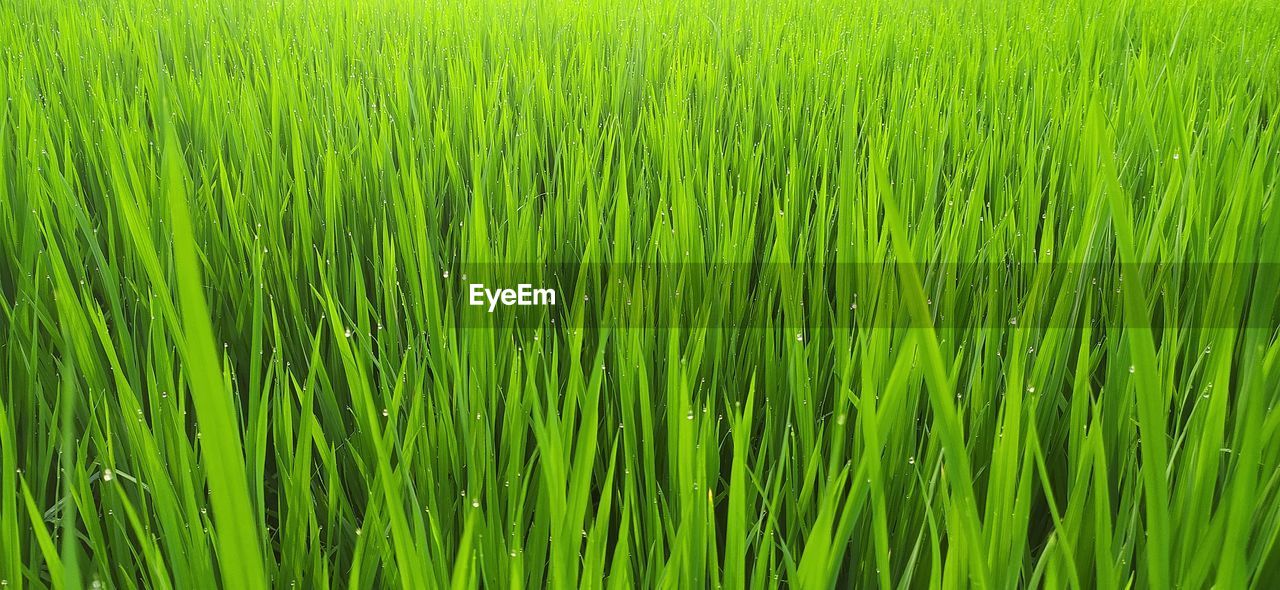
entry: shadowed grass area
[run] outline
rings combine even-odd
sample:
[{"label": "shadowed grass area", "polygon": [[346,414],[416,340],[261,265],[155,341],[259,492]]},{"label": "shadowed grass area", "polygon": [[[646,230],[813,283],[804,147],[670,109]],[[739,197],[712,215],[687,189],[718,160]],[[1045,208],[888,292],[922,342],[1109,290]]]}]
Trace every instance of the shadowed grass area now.
[{"label": "shadowed grass area", "polygon": [[[0,584],[8,588],[390,587],[433,588],[1265,587],[1280,577],[1279,224],[1273,218],[1280,175],[1280,2],[1208,0],[1185,8],[1154,0],[855,2],[295,0],[271,2],[18,0],[0,5],[0,461]],[[552,307],[488,312],[468,306],[468,286],[480,277],[522,275],[568,287]],[[1110,281],[1057,272],[1089,268]]]}]

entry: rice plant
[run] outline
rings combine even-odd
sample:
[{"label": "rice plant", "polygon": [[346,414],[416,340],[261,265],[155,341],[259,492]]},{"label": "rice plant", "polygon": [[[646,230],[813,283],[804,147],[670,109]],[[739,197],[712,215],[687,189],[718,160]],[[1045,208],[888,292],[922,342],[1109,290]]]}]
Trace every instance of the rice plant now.
[{"label": "rice plant", "polygon": [[[11,588],[702,588],[1020,587],[1267,588],[1280,579],[1280,308],[1280,224],[1274,220],[1280,177],[1280,3],[1268,0],[881,1],[777,0],[366,0],[12,0],[0,6],[0,587]],[[520,305],[520,283],[546,290],[541,304]]]}]

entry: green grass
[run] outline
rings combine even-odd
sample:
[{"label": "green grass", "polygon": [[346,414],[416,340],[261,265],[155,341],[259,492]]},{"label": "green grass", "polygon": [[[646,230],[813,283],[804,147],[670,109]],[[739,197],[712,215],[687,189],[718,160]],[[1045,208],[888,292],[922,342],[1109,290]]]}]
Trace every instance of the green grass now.
[{"label": "green grass", "polygon": [[[1154,0],[836,2],[672,0],[645,2],[326,0],[270,2],[17,0],[0,4],[0,546],[0,585],[9,588],[510,587],[1032,587],[1267,588],[1280,578],[1280,308],[1280,224],[1274,220],[1280,177],[1280,2],[1210,0],[1182,6]],[[550,311],[478,313],[466,307],[467,282],[494,275],[555,281],[563,297]]]}]

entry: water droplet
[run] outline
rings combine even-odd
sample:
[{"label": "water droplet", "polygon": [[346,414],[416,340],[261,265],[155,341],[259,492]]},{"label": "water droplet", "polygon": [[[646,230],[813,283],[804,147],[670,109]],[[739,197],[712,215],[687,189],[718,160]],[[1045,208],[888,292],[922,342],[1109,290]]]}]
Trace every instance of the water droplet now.
[{"label": "water droplet", "polygon": [[471,504],[473,508],[478,508],[480,507],[480,503],[478,499],[474,499]]},{"label": "water droplet", "polygon": [[111,482],[114,478],[114,474],[113,470],[109,469],[104,469],[102,473],[101,477],[104,482]]},{"label": "water droplet", "polygon": [[908,463],[912,465],[916,464],[915,463],[915,459],[912,455],[912,457],[909,457]]},{"label": "water droplet", "polygon": [[389,415],[389,411],[387,408],[383,408],[385,409],[382,409],[381,413],[383,417],[388,417]]},{"label": "water droplet", "polygon": [[1128,371],[1132,374],[1136,372],[1136,367],[1132,365],[1130,365]]}]

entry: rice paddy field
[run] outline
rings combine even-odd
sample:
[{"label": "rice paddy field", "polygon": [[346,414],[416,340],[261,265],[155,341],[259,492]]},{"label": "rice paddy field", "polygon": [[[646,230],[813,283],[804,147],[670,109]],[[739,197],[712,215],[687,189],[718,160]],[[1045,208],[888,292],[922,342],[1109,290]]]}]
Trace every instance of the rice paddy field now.
[{"label": "rice paddy field", "polygon": [[[0,11],[0,587],[23,588],[1012,588],[1271,588],[1280,580],[1280,308],[1280,130],[1280,3],[1269,0],[832,1],[284,0],[227,3],[202,0],[9,0]],[[554,306],[471,306],[470,285],[554,287]]]}]

